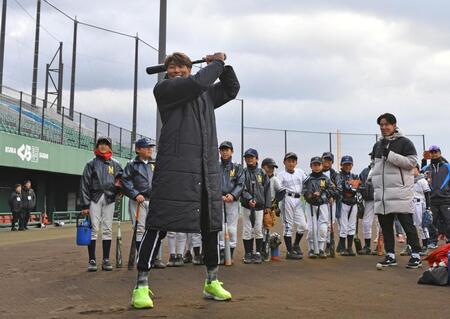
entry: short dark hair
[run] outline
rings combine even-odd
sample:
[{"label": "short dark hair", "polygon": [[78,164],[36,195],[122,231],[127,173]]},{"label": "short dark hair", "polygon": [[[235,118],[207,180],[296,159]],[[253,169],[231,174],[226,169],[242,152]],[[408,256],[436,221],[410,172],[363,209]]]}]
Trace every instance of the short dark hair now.
[{"label": "short dark hair", "polygon": [[165,59],[164,64],[166,68],[172,63],[179,66],[187,66],[188,68],[192,68],[192,62],[190,58],[185,54],[180,52],[175,52],[170,55],[168,55]]},{"label": "short dark hair", "polygon": [[23,186],[20,184],[15,184],[14,189],[18,189],[16,188]]},{"label": "short dark hair", "polygon": [[380,125],[381,120],[384,119],[385,119],[388,123],[393,125],[397,123],[396,117],[393,114],[389,113],[385,113],[381,115],[377,118],[377,124]]}]

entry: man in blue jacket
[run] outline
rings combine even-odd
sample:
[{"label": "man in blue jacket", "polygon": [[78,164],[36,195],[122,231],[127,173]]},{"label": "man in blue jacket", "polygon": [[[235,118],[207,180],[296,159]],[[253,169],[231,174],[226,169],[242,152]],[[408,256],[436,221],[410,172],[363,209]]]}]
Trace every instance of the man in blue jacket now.
[{"label": "man in blue jacket", "polygon": [[441,221],[443,230],[447,239],[448,244],[450,241],[450,183],[449,185],[450,177],[450,165],[442,158],[441,150],[438,146],[434,145],[429,148],[431,163],[427,166],[423,168],[423,170],[429,181],[431,190],[431,208],[433,215],[433,223],[436,228],[438,228],[438,222]]}]

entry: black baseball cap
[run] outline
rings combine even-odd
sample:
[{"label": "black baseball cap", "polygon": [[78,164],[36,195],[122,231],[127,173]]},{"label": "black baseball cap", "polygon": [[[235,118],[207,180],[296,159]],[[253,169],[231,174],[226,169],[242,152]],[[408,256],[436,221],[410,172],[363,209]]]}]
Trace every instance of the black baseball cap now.
[{"label": "black baseball cap", "polygon": [[136,149],[139,148],[154,147],[156,144],[150,138],[146,137],[140,139],[135,142],[135,147]]},{"label": "black baseball cap", "polygon": [[353,160],[352,156],[346,155],[342,157],[341,160],[341,165],[344,164],[353,164]]},{"label": "black baseball cap", "polygon": [[234,150],[233,149],[233,144],[229,141],[224,141],[220,144],[219,149],[226,149],[226,148]]},{"label": "black baseball cap", "polygon": [[290,159],[291,158],[296,160],[298,159],[297,155],[293,152],[289,152],[285,155],[284,160]]},{"label": "black baseball cap", "polygon": [[330,159],[333,163],[334,161],[334,154],[331,152],[324,152],[322,155],[322,159]]},{"label": "black baseball cap", "polygon": [[250,148],[246,150],[243,157],[245,157],[249,156],[258,158],[258,154],[257,150]]},{"label": "black baseball cap", "polygon": [[112,145],[112,141],[110,137],[104,136],[100,136],[99,138],[98,136],[96,143],[96,148],[100,143],[105,142],[110,146]]},{"label": "black baseball cap", "polygon": [[278,167],[274,159],[270,158],[266,158],[262,161],[261,166],[269,166],[273,167],[278,168]]},{"label": "black baseball cap", "polygon": [[310,161],[310,164],[319,163],[317,164],[322,164],[322,158],[318,156],[314,156],[316,157],[312,157]]}]

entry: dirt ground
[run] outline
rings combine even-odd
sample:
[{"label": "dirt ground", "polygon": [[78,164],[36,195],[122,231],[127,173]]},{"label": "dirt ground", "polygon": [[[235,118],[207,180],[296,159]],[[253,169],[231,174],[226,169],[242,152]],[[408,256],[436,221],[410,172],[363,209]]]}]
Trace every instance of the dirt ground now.
[{"label": "dirt ground", "polygon": [[[243,254],[240,244],[234,267],[220,268],[219,276],[234,296],[231,302],[215,302],[202,299],[202,288],[205,272],[202,266],[187,265],[183,267],[151,271],[150,284],[154,294],[155,309],[149,310],[135,310],[130,307],[131,292],[135,281],[136,271],[129,271],[125,268],[107,272],[87,273],[87,249],[75,246],[75,227],[65,226],[61,228],[31,229],[26,232],[11,232],[4,229],[0,231],[0,318],[214,318],[401,318],[449,318],[446,308],[450,299],[450,287],[434,287],[417,285],[417,278],[423,270],[409,270],[404,267],[407,257],[399,257],[399,266],[379,271],[374,267],[379,257],[368,256],[346,257],[324,260],[281,261],[257,265],[243,265],[240,261]],[[128,255],[131,233],[129,224],[122,227],[124,238],[124,255]],[[112,257],[116,248],[113,244]]]}]

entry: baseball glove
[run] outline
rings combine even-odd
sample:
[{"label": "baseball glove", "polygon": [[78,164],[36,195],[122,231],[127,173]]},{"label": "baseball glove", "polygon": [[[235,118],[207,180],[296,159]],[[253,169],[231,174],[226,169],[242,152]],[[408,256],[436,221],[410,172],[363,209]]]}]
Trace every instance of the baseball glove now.
[{"label": "baseball glove", "polygon": [[275,224],[275,213],[272,211],[265,213],[263,217],[263,224],[266,229],[268,229],[272,228]]}]

